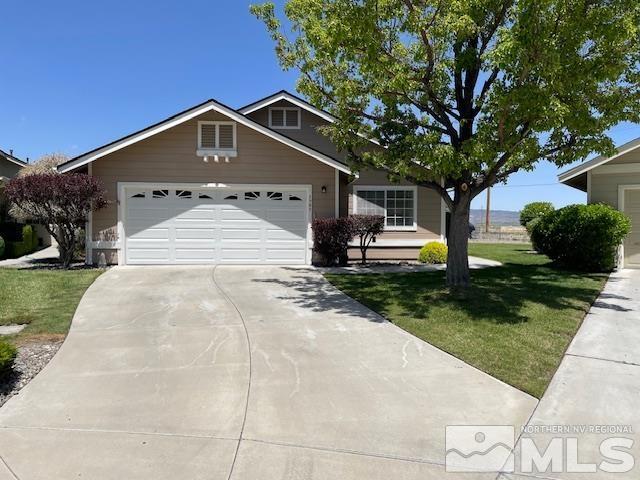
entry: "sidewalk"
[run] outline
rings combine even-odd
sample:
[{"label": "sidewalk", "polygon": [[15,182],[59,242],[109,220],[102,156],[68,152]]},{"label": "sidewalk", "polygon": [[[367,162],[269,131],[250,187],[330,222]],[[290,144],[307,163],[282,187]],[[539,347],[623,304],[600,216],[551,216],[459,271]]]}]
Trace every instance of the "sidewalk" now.
[{"label": "sidewalk", "polygon": [[54,246],[50,246],[43,249],[21,257],[13,259],[0,260],[0,268],[29,268],[37,266],[42,263],[53,261],[56,261],[58,257],[58,249]]},{"label": "sidewalk", "polygon": [[[529,427],[542,426],[630,426],[633,433],[570,433],[563,435],[548,433],[538,433],[523,435],[533,439],[541,453],[553,437],[578,438],[578,462],[582,464],[596,463],[598,472],[592,473],[540,473],[528,474],[526,478],[579,479],[593,480],[610,479],[640,479],[640,347],[640,270],[623,270],[612,274],[606,286],[586,317],[579,331],[567,351],[556,374],[528,423]],[[633,447],[621,450],[630,452],[635,459],[635,467],[628,473],[610,473],[603,471],[600,465],[606,459],[600,450],[602,441],[613,437],[618,438],[623,437],[633,440]],[[568,459],[570,452],[565,442],[564,459]],[[502,478],[520,479],[524,476],[506,475]]]}]

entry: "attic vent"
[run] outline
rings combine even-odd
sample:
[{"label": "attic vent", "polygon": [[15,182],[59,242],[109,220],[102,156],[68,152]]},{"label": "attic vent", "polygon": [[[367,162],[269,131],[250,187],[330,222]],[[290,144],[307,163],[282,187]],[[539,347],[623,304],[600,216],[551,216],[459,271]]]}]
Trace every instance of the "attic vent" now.
[{"label": "attic vent", "polygon": [[269,109],[269,127],[279,129],[300,129],[300,108],[282,107],[273,107]]},{"label": "attic vent", "polygon": [[199,136],[198,149],[224,150],[234,150],[236,143],[236,126],[235,122],[203,121],[199,123]]},{"label": "attic vent", "polygon": [[216,149],[216,125],[212,123],[204,123],[199,127],[201,128],[200,132],[201,136],[200,145],[201,148],[205,148]]}]

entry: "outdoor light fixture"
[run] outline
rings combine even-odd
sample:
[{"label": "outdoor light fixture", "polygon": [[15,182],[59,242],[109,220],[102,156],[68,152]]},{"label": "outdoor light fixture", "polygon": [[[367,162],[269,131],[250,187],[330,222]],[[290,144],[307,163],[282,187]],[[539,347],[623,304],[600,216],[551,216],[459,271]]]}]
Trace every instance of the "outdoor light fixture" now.
[{"label": "outdoor light fixture", "polygon": [[326,193],[327,191],[327,187],[323,185],[321,188],[322,193]]}]

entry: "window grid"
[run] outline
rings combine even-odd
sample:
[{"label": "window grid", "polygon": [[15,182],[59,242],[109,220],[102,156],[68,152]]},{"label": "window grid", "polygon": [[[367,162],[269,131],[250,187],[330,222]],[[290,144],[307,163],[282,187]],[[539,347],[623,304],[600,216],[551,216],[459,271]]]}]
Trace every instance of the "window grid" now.
[{"label": "window grid", "polygon": [[392,228],[412,229],[415,225],[415,208],[414,199],[415,191],[410,189],[369,190],[364,189],[356,191],[356,211],[358,214],[373,215],[383,215],[385,218],[385,227]]},{"label": "window grid", "polygon": [[269,128],[288,129],[301,129],[301,113],[299,108],[287,107],[273,107],[269,109]]}]

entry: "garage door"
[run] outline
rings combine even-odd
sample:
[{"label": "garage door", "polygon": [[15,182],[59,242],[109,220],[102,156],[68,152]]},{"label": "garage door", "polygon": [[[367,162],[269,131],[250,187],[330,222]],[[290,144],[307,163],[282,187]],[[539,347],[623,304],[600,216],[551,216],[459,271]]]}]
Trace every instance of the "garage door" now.
[{"label": "garage door", "polygon": [[182,188],[156,186],[147,188],[124,188],[125,264],[307,264],[308,193],[305,188],[246,187],[242,188]]},{"label": "garage door", "polygon": [[630,217],[632,224],[631,232],[626,238],[624,242],[624,266],[628,268],[640,268],[640,189],[626,189],[624,192],[624,212]]}]

